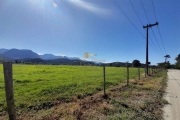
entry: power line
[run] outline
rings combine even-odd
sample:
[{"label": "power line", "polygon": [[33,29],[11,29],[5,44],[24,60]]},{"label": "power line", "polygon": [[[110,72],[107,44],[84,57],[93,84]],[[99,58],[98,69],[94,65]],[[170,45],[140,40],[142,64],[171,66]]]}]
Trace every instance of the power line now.
[{"label": "power line", "polygon": [[153,8],[154,15],[155,17],[156,22],[157,21],[157,17],[156,17],[154,5],[153,0],[151,0]]},{"label": "power line", "polygon": [[133,25],[140,34],[145,38],[145,37],[136,26],[132,21],[127,15],[124,11],[115,0],[111,0],[113,3],[122,13],[128,20],[131,24],[132,25]]},{"label": "power line", "polygon": [[164,45],[160,31],[158,26],[157,26],[161,40],[165,53],[167,54],[166,50],[164,46]]},{"label": "power line", "polygon": [[[129,0],[130,3],[136,14],[139,20],[143,27],[143,23],[142,20],[141,20],[139,15],[138,14],[134,6],[131,1],[132,0]],[[157,51],[158,51],[157,47],[156,46],[152,40],[150,36],[149,36],[151,40]],[[144,28],[144,30],[145,30],[145,29]],[[153,33],[154,33],[154,32],[153,31]],[[153,49],[154,49],[154,48],[153,47]]]},{"label": "power line", "polygon": [[[151,29],[151,30],[156,41],[159,49],[160,49],[161,53],[163,54],[162,50],[155,35],[153,29]],[[142,6],[147,19],[150,24],[150,22],[147,14],[143,3],[142,0],[140,0]],[[153,41],[152,38],[151,41]],[[156,18],[156,17],[155,16],[155,18]],[[157,19],[156,20],[157,22]]]},{"label": "power line", "polygon": [[149,24],[150,22],[146,12],[145,8],[142,2],[142,0],[140,0],[142,6],[145,13],[146,17],[148,21]]},{"label": "power line", "polygon": [[162,55],[163,53],[163,51],[162,50],[156,37],[153,30],[152,31],[152,27],[151,30],[153,34],[154,38],[155,38],[159,48],[160,48]]},{"label": "power line", "polygon": [[[137,27],[128,16],[121,7],[115,0],[111,0],[114,5],[119,9],[117,10],[120,10],[122,14],[126,17],[131,24],[132,25],[134,26],[136,30],[140,33],[143,38],[146,38],[140,31]],[[157,52],[151,44],[149,43],[152,48],[153,48],[155,52]],[[156,49],[157,49],[154,43],[155,42],[152,42]]]},{"label": "power line", "polygon": [[133,8],[135,12],[138,17],[138,18],[142,25],[143,27],[143,23],[138,14],[131,1],[131,0],[128,1],[132,4],[131,5]]},{"label": "power line", "polygon": [[[166,54],[167,54],[166,50],[164,46],[164,45],[161,34],[159,28],[159,26],[157,26],[158,30],[161,40],[163,47],[164,50]],[[154,5],[153,0],[151,0],[153,8],[155,18],[156,22],[157,20],[155,9]]]},{"label": "power line", "polygon": [[[160,54],[161,54],[155,44],[150,36],[149,37],[152,43],[155,47],[156,49],[159,53]],[[149,44],[151,45],[150,42]],[[145,29],[145,31],[146,31],[146,30]]]}]

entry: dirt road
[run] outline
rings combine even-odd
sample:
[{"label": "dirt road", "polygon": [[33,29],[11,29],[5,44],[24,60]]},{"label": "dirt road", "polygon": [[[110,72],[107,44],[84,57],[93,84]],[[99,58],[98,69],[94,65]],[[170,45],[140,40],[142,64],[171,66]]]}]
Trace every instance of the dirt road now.
[{"label": "dirt road", "polygon": [[170,104],[169,104],[163,108],[164,112],[164,116],[163,116],[165,120],[180,120],[180,70],[175,70],[172,69],[168,70],[168,83],[166,91],[168,93],[164,96],[165,98]]}]

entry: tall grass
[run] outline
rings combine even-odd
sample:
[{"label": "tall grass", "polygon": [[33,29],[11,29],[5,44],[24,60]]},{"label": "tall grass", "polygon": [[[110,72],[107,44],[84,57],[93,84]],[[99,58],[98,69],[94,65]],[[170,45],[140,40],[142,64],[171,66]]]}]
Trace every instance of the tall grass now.
[{"label": "tall grass", "polygon": [[[13,77],[14,91],[15,103],[18,108],[27,108],[31,106],[37,106],[43,103],[51,102],[51,101],[59,99],[70,99],[74,96],[80,95],[85,96],[90,95],[94,93],[103,89],[103,68],[99,66],[78,66],[48,65],[13,65]],[[119,83],[125,82],[126,78],[126,68],[116,67],[106,67],[106,86],[108,87],[113,85],[117,85]],[[5,94],[4,80],[3,73],[3,67],[0,63],[0,111],[6,109]],[[130,79],[137,78],[138,72],[137,68],[130,68]],[[141,73],[143,73],[143,69],[141,69]]]}]

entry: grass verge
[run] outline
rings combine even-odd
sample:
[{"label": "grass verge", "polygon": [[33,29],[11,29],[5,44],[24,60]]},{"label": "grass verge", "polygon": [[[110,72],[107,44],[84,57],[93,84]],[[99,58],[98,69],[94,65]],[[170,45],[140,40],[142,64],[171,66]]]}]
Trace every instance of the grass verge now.
[{"label": "grass verge", "polygon": [[[102,90],[103,88],[103,67],[97,66],[81,66],[59,65],[29,65],[13,64],[13,73],[14,95],[15,103],[17,111],[26,111],[30,109],[40,110],[41,109],[45,109],[49,108],[53,106],[52,101],[64,101],[69,102],[73,100],[73,96],[77,96],[82,97],[90,96]],[[117,84],[125,82],[126,76],[126,68],[120,67],[106,67],[106,87],[119,85]],[[3,73],[3,67],[0,63],[0,112],[7,110],[5,94],[4,78]],[[138,74],[137,68],[130,68],[130,79],[136,78]],[[141,73],[143,73],[143,68],[141,68]]]},{"label": "grass verge", "polygon": [[[46,119],[51,120],[57,119],[74,120],[78,119],[81,120],[94,120],[98,119],[109,120],[118,120],[116,119],[125,120],[151,120],[162,119],[163,110],[162,112],[161,108],[168,102],[162,98],[165,91],[166,85],[166,75],[167,75],[165,71],[154,74],[146,78],[141,77],[141,81],[134,80],[130,80],[129,87],[122,83],[116,86],[109,87],[107,91],[107,98],[103,98],[102,90],[99,92],[90,96],[74,96],[72,101],[69,102],[65,101],[64,102],[56,101],[49,103],[55,105],[50,108],[38,110],[30,110],[27,112],[18,113],[17,119],[33,119],[42,120]],[[7,119],[7,114],[4,114],[3,119]]]}]

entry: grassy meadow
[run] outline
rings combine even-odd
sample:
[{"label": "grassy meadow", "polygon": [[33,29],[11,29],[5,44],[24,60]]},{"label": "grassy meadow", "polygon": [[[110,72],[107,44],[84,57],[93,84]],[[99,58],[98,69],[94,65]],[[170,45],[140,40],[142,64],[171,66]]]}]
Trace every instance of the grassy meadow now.
[{"label": "grassy meadow", "polygon": [[[66,101],[70,100],[75,96],[88,96],[93,94],[99,91],[103,90],[103,68],[99,66],[80,66],[46,65],[27,65],[13,64],[13,76],[14,92],[15,104],[18,109],[27,109],[33,106],[41,106],[43,103],[47,103],[56,100],[66,100]],[[107,87],[115,85],[122,83],[126,81],[126,68],[120,67],[106,67],[106,85]],[[6,108],[5,90],[4,83],[3,66],[4,65],[0,64],[0,111],[4,111]],[[130,68],[130,79],[137,79],[138,73],[137,68]],[[141,69],[141,75],[144,71],[144,69]]]}]

